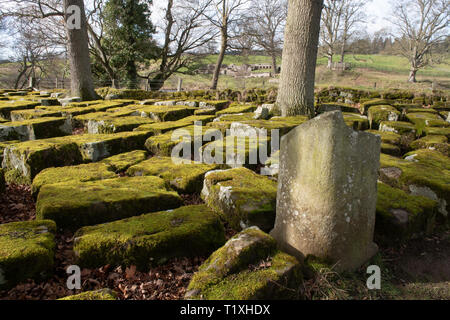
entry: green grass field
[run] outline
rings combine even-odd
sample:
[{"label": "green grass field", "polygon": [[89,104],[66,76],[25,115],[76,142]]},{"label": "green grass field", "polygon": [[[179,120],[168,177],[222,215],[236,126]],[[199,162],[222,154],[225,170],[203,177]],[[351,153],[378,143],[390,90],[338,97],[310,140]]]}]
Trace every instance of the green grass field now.
[{"label": "green grass field", "polygon": [[[412,84],[407,82],[409,71],[409,63],[407,59],[399,56],[385,55],[357,55],[347,54],[344,61],[351,64],[352,69],[343,73],[333,72],[325,68],[327,61],[325,57],[319,58],[317,64],[316,83],[317,87],[331,86],[347,86],[362,89],[404,89],[425,92],[430,91],[432,82],[437,83],[437,89],[444,90],[450,90],[450,57],[443,63],[430,66],[420,70],[417,75],[418,83]],[[235,78],[230,76],[220,75],[218,89],[230,88],[235,89],[264,88],[278,85],[274,82],[269,78]],[[175,88],[179,77],[183,78],[183,88],[188,89],[204,89],[209,87],[213,75],[191,75],[179,74],[174,76],[166,82],[165,88]],[[226,55],[223,63],[227,65],[233,64],[238,65],[246,64],[271,63],[270,57],[258,55],[246,56]],[[215,64],[217,55],[210,55],[196,62],[204,64]],[[340,56],[336,55],[333,61],[340,61]],[[281,57],[276,63],[281,64]]]}]

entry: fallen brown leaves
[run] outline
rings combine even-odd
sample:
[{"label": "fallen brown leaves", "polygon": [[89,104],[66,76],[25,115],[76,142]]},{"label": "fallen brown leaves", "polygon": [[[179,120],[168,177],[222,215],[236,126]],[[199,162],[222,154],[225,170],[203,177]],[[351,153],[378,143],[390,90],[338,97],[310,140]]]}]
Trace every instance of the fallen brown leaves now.
[{"label": "fallen brown leaves", "polygon": [[[119,299],[134,300],[174,300],[183,298],[187,287],[194,273],[203,262],[205,258],[191,258],[175,259],[161,266],[153,268],[146,272],[138,271],[135,265],[125,268],[119,267],[115,268],[109,265],[94,269],[81,269],[81,290],[68,290],[66,284],[68,275],[66,271],[68,266],[77,264],[73,249],[73,234],[69,232],[61,232],[56,235],[55,261],[51,276],[44,280],[39,281],[31,279],[8,290],[0,291],[0,300],[52,300],[86,291],[108,288],[116,292]],[[35,219],[35,204],[29,186],[10,185],[4,194],[0,195],[0,224],[16,221],[26,221]],[[184,196],[185,201],[194,204],[202,203],[199,196]]]},{"label": "fallen brown leaves", "polygon": [[12,222],[33,220],[35,217],[35,203],[33,198],[31,194],[31,187],[29,186],[10,184],[4,193],[0,195],[0,224]]}]

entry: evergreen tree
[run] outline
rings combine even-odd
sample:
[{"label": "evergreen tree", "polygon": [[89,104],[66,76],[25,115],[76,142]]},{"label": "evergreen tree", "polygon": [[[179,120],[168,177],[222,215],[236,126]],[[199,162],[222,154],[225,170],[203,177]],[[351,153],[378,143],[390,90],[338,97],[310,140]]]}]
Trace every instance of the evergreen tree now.
[{"label": "evergreen tree", "polygon": [[152,0],[108,0],[105,5],[103,16],[103,21],[105,25],[105,32],[103,44],[106,48],[111,60],[111,65],[117,72],[128,88],[136,88],[138,75],[137,70],[139,63],[143,63],[148,59],[154,58],[157,53],[157,48],[152,36],[155,31],[150,18],[151,14],[150,7],[152,4]]}]

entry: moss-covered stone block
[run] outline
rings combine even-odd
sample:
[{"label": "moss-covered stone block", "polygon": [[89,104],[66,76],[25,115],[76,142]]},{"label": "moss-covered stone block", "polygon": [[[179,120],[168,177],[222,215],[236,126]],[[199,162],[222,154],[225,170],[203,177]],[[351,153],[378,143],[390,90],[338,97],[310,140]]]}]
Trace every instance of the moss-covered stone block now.
[{"label": "moss-covered stone block", "polygon": [[228,241],[224,246],[213,253],[194,276],[189,285],[185,298],[195,300],[245,300],[268,299],[288,299],[299,298],[298,290],[303,280],[301,265],[295,258],[276,250],[276,243],[274,239],[257,228],[253,227],[243,231]]},{"label": "moss-covered stone block", "polygon": [[391,187],[379,181],[378,186],[378,193],[376,213],[375,233],[378,240],[387,243],[393,243],[400,240],[406,240],[421,233],[431,233],[435,226],[436,215],[438,212],[438,202],[422,196],[413,196],[399,189]]},{"label": "moss-covered stone block", "polygon": [[373,106],[368,109],[368,118],[370,125],[371,128],[378,128],[381,121],[397,121],[399,118],[401,114],[397,109],[389,105],[376,105],[378,106]]},{"label": "moss-covered stone block", "polygon": [[382,144],[383,143],[399,146],[401,144],[401,140],[402,136],[394,132],[385,131],[371,130],[367,130],[365,131],[379,136],[381,137]]},{"label": "moss-covered stone block", "polygon": [[98,301],[105,300],[105,301],[112,300],[116,300],[118,299],[116,293],[115,293],[109,289],[99,289],[101,290],[91,291],[87,291],[79,294],[68,296],[57,300],[66,300],[71,301],[82,300],[80,301],[87,300],[85,301],[92,300]]},{"label": "moss-covered stone block", "polygon": [[448,142],[448,138],[446,136],[442,135],[428,135],[424,137],[414,141],[410,144],[410,146],[413,150],[422,149],[429,149],[436,150],[442,153],[447,156],[449,156],[450,154],[450,146]]},{"label": "moss-covered stone block", "polygon": [[142,270],[146,270],[151,266],[162,264],[173,258],[200,256],[209,254],[225,243],[225,235],[224,228],[214,213],[204,205],[197,206],[187,206],[163,212],[150,213],[136,217],[96,226],[81,228],[75,235],[74,249],[80,265],[88,267],[97,267],[108,264],[115,265],[135,265]]},{"label": "moss-covered stone block", "polygon": [[55,221],[59,228],[75,230],[81,227],[122,219],[141,214],[179,207],[183,200],[175,193],[166,189],[164,180],[157,177],[146,176],[144,177],[128,177],[86,182],[74,182],[45,185],[41,187],[36,204],[36,215],[38,219],[47,219]]},{"label": "moss-covered stone block", "polygon": [[12,111],[11,114],[11,121],[23,121],[28,120],[45,117],[61,117],[62,113],[59,111],[46,111],[42,109],[33,109],[31,110],[24,110]]},{"label": "moss-covered stone block", "polygon": [[134,151],[123,153],[110,157],[103,159],[101,162],[109,165],[113,171],[117,173],[122,172],[126,170],[130,167],[135,165],[147,159],[148,155],[147,151],[141,150],[134,150]]},{"label": "moss-covered stone block", "polygon": [[12,111],[19,110],[33,109],[40,104],[39,103],[39,102],[28,101],[24,100],[9,100],[7,101],[0,101],[0,115],[6,119],[10,120],[11,118],[10,114]]},{"label": "moss-covered stone block", "polygon": [[415,113],[410,113],[406,114],[406,118],[411,122],[418,126],[437,127],[450,127],[450,123],[441,118],[440,115],[431,113],[423,112],[417,112]]},{"label": "moss-covered stone block", "polygon": [[93,181],[116,178],[117,176],[113,170],[111,170],[111,166],[105,163],[92,163],[88,164],[83,164],[75,166],[55,167],[45,169],[38,174],[33,180],[32,187],[32,191],[34,195],[37,195],[42,186],[50,184]]},{"label": "moss-covered stone block", "polygon": [[238,230],[244,229],[250,226],[256,226],[265,231],[269,231],[274,227],[277,188],[277,183],[267,177],[259,175],[248,169],[244,168],[234,168],[236,169],[211,171],[205,175],[204,186],[201,195],[207,204],[235,229]]},{"label": "moss-covered stone block", "polygon": [[115,117],[109,118],[105,117],[101,119],[93,119],[88,121],[87,126],[87,132],[91,134],[105,134],[121,132],[127,131],[131,131],[136,128],[142,125],[146,124],[155,123],[152,119],[145,118],[137,116],[129,116],[127,117]]},{"label": "moss-covered stone block", "polygon": [[171,157],[154,157],[131,167],[127,170],[127,174],[131,176],[158,176],[166,181],[167,185],[179,192],[189,194],[194,193],[198,193],[202,190],[204,177],[207,172],[213,170],[218,169],[219,165],[212,164],[212,165],[194,162],[189,164],[175,164]]},{"label": "moss-covered stone block", "polygon": [[448,127],[443,128],[439,127],[425,127],[423,130],[423,132],[427,135],[443,135],[450,139],[450,128]]},{"label": "moss-covered stone block", "polygon": [[392,105],[393,101],[392,100],[384,99],[372,99],[361,104],[361,109],[363,112],[363,113],[367,115],[370,107],[380,105]]},{"label": "moss-covered stone block", "polygon": [[412,123],[400,121],[381,121],[379,125],[379,130],[382,132],[391,132],[396,133],[402,135],[410,135],[408,134],[415,135],[416,133],[416,128]]},{"label": "moss-covered stone block", "polygon": [[56,138],[30,141],[9,145],[4,150],[3,167],[8,171],[8,175],[11,179],[9,181],[21,184],[24,183],[30,184],[34,177],[41,171],[46,168],[77,164],[82,163],[82,158],[77,144],[70,141],[62,142]]},{"label": "moss-covered stone block", "polygon": [[414,195],[424,196],[439,203],[438,211],[443,217],[447,218],[450,201],[450,186],[448,182],[450,179],[450,162],[446,156],[435,150],[421,149],[409,153],[405,155],[405,159],[399,159],[385,154],[381,154],[380,161],[380,180],[394,187],[396,187]]},{"label": "moss-covered stone block", "polygon": [[191,149],[191,155],[195,154],[194,146],[195,148],[194,140],[197,139],[202,140],[201,146],[211,140],[205,139],[205,135],[208,134],[214,136],[221,133],[220,131],[206,126],[198,127],[197,132],[198,137],[196,139],[196,126],[187,126],[176,130],[167,132],[163,134],[149,137],[146,141],[145,144],[146,149],[153,155],[170,157],[174,148],[177,146],[185,145],[186,149]]},{"label": "moss-covered stone block", "polygon": [[61,117],[57,118],[53,117],[40,118],[15,122],[4,123],[0,125],[0,141],[17,140],[24,141],[49,138],[63,136],[72,134],[72,127],[71,122],[66,119]]},{"label": "moss-covered stone block", "polygon": [[401,150],[398,146],[386,143],[382,143],[381,146],[381,152],[385,154],[396,156],[401,156]]},{"label": "moss-covered stone block", "polygon": [[152,105],[150,106],[140,106],[135,110],[139,111],[142,117],[147,117],[159,122],[166,121],[175,121],[193,115],[195,110],[198,110],[194,107],[184,106],[162,106]]},{"label": "moss-covered stone block", "polygon": [[10,288],[20,282],[30,278],[37,279],[46,277],[53,266],[54,260],[54,247],[55,249],[54,235],[56,231],[56,225],[51,221],[29,221],[25,222],[17,222],[2,224],[0,226],[0,289]]},{"label": "moss-covered stone block", "polygon": [[217,116],[228,114],[237,114],[249,112],[252,112],[256,110],[256,106],[250,105],[231,105],[231,106],[225,109],[221,110],[217,112],[216,113]]},{"label": "moss-covered stone block", "polygon": [[344,120],[347,125],[355,130],[363,131],[369,128],[369,122],[368,117],[360,114],[351,113],[347,113],[343,113]]},{"label": "moss-covered stone block", "polygon": [[194,125],[195,122],[200,122],[204,125],[214,120],[214,116],[207,115],[205,116],[190,116],[176,121],[158,122],[150,124],[142,125],[135,129],[134,131],[146,131],[150,132],[154,135],[158,135],[181,128]]}]

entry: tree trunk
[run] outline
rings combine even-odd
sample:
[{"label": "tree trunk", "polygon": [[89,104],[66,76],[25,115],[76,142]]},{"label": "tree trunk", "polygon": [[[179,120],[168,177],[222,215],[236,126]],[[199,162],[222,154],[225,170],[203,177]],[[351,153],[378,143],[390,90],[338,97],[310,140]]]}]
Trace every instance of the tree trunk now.
[{"label": "tree trunk", "polygon": [[344,40],[341,48],[341,56],[340,61],[342,65],[344,63],[345,51],[346,42]]},{"label": "tree trunk", "polygon": [[211,88],[212,90],[216,90],[217,88],[220,72],[224,58],[228,43],[228,36],[227,27],[225,26],[226,27],[222,27],[221,34],[221,46],[219,55],[216,64],[213,75],[212,83],[211,84]]},{"label": "tree trunk", "polygon": [[412,83],[416,83],[417,81],[416,82],[416,77],[417,69],[412,68],[410,71],[409,78],[409,80],[408,81]]},{"label": "tree trunk", "polygon": [[327,68],[331,70],[332,68],[333,59],[333,55],[332,54],[328,54],[327,57]]},{"label": "tree trunk", "polygon": [[311,118],[315,115],[314,108],[314,89],[316,62],[317,56],[321,13],[323,5],[323,0],[289,0],[288,14],[285,31],[285,41],[283,51],[280,86],[278,91],[277,104],[281,111],[283,116],[306,115]]},{"label": "tree trunk", "polygon": [[[64,0],[66,28],[67,35],[70,66],[71,84],[71,95],[79,97],[83,100],[94,100],[99,98],[95,91],[92,77],[88,44],[87,25],[83,0]],[[73,13],[67,13],[67,8],[73,5],[77,6],[80,10],[81,15],[80,19],[81,23],[79,29],[75,28],[69,28],[67,22]]]},{"label": "tree trunk", "polygon": [[276,54],[272,52],[271,54],[272,64],[273,73],[274,75],[278,74],[277,63],[276,58]]}]

